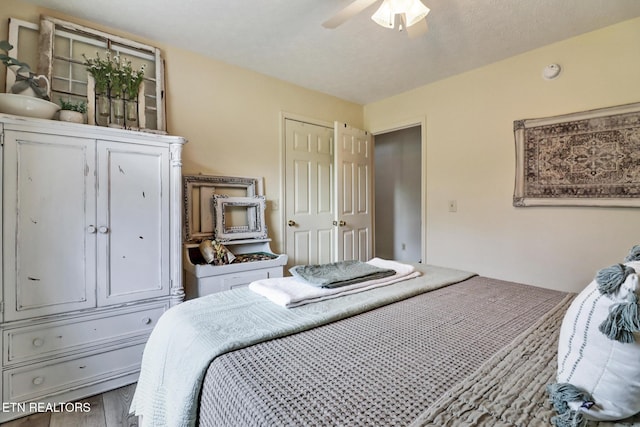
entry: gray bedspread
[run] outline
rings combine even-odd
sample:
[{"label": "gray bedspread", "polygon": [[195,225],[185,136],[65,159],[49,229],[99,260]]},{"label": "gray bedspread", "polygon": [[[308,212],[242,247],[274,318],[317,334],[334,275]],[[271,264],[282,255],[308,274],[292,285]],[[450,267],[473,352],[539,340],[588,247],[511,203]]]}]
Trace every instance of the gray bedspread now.
[{"label": "gray bedspread", "polygon": [[258,344],[219,356],[211,363],[205,377],[200,398],[199,426],[406,426],[415,421],[448,391],[472,374],[489,359],[566,298],[566,293],[480,277],[474,277],[458,284],[448,286],[301,333]]},{"label": "gray bedspread", "polygon": [[[479,425],[497,427],[535,427],[550,426],[550,420],[556,413],[548,397],[546,389],[547,384],[556,382],[557,362],[557,345],[561,323],[574,295],[568,295],[562,303],[550,311],[531,327],[493,356],[476,371],[448,391],[413,422],[410,427],[441,427],[467,425]],[[640,414],[625,420],[609,422],[589,421],[589,427],[605,427],[640,426]]]}]

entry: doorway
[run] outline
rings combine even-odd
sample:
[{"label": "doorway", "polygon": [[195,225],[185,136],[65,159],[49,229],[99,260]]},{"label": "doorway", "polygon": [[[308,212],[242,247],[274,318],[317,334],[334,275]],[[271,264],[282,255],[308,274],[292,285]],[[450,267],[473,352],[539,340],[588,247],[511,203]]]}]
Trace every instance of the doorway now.
[{"label": "doorway", "polygon": [[410,262],[423,262],[422,227],[422,145],[421,126],[419,125],[375,135],[374,153],[375,167],[374,181],[375,219],[375,255],[382,258]]}]

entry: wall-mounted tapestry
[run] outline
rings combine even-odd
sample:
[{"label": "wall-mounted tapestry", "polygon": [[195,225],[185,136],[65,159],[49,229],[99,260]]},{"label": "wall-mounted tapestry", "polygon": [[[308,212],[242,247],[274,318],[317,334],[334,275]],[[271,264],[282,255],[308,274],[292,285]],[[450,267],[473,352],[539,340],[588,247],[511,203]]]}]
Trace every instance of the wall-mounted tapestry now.
[{"label": "wall-mounted tapestry", "polygon": [[640,207],[640,103],[630,104],[547,118],[520,120],[514,122],[516,153],[516,175],[513,205],[517,207],[532,206],[603,206]]}]

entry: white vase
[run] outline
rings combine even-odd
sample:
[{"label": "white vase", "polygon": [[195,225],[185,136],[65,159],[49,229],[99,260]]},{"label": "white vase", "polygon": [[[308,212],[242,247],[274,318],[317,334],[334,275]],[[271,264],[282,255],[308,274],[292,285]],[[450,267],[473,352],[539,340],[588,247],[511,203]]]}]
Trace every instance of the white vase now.
[{"label": "white vase", "polygon": [[61,110],[59,113],[59,119],[60,121],[64,121],[78,123],[84,123],[84,114],[76,111],[66,110]]}]

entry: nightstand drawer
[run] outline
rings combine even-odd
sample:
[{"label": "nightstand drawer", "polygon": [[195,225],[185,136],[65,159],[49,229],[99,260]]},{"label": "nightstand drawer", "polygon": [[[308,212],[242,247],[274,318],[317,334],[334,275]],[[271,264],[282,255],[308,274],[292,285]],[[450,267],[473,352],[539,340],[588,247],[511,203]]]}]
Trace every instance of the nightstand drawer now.
[{"label": "nightstand drawer", "polygon": [[34,401],[44,396],[53,395],[79,387],[98,383],[107,379],[133,373],[139,370],[145,343],[139,343],[128,347],[105,351],[102,353],[73,359],[69,359],[55,363],[43,363],[21,368],[10,369],[3,373],[3,401],[15,402]]},{"label": "nightstand drawer", "polygon": [[33,360],[46,356],[56,355],[75,350],[83,350],[95,346],[107,344],[116,340],[123,340],[150,333],[159,318],[168,307],[167,303],[161,304],[129,307],[119,310],[102,313],[98,315],[81,316],[66,320],[55,321],[35,326],[27,326],[4,330],[4,364],[10,364]]},{"label": "nightstand drawer", "polygon": [[[257,268],[241,271],[236,271],[224,274],[218,274],[207,276],[197,277],[189,273],[186,274],[185,287],[185,291],[188,299],[199,297],[214,293],[249,285],[253,281],[284,276],[282,266],[266,268]],[[212,270],[216,274],[218,271]],[[221,269],[219,271],[225,270]]]}]

